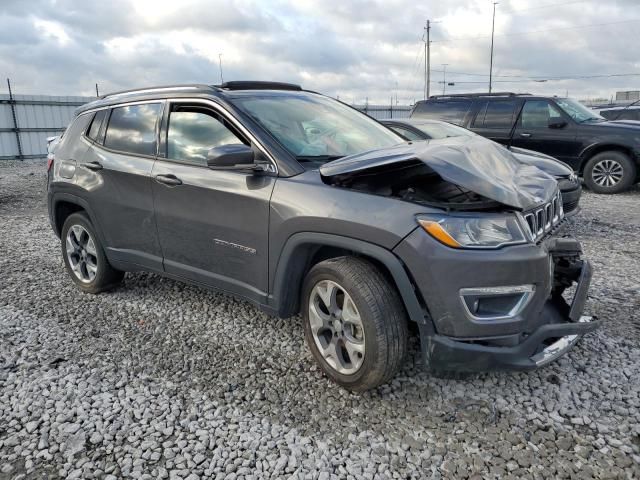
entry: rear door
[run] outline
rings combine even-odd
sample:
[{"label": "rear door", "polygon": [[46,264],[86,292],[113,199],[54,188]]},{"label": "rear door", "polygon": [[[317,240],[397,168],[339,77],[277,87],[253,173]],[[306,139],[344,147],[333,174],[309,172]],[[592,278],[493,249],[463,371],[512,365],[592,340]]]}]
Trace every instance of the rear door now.
[{"label": "rear door", "polygon": [[91,145],[78,169],[79,182],[89,193],[90,203],[105,238],[108,258],[156,270],[162,270],[162,258],[155,225],[151,184],[151,173],[156,153],[159,121],[163,103],[155,101],[112,107],[97,112],[91,125],[85,133],[85,138],[90,141]]},{"label": "rear door", "polygon": [[[576,124],[569,118],[556,106],[545,99],[532,99],[525,102],[513,136],[512,145],[547,154],[573,165],[581,150],[581,145],[577,140]],[[565,126],[559,127],[563,122]]]},{"label": "rear door", "polygon": [[251,139],[238,123],[211,102],[174,101],[169,104],[163,120],[162,133],[162,151],[153,169],[153,187],[156,219],[166,272],[264,302],[267,294],[267,278],[269,203],[276,178],[274,174],[214,170],[207,168],[207,151],[214,146],[242,143],[252,145]]},{"label": "rear door", "polygon": [[469,128],[473,132],[500,143],[505,144],[509,143],[512,127],[517,115],[517,110],[522,101],[514,98],[480,100],[480,106]]}]

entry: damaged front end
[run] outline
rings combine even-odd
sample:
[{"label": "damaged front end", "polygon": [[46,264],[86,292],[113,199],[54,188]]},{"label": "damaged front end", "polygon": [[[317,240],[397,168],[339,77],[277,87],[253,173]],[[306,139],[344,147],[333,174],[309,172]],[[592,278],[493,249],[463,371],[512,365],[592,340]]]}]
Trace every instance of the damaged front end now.
[{"label": "damaged front end", "polygon": [[[473,137],[459,137],[447,139],[410,143],[387,149],[362,153],[325,164],[319,169],[324,181],[334,186],[403,200],[425,206],[425,213],[416,216],[417,228],[394,248],[393,253],[400,258],[413,279],[424,306],[424,318],[415,319],[419,327],[424,360],[435,370],[482,371],[496,369],[533,369],[549,363],[570,349],[580,337],[598,327],[599,321],[582,314],[592,273],[591,264],[583,258],[579,243],[574,239],[556,236],[564,217],[561,195],[555,179],[536,168],[519,163],[505,148]],[[566,299],[575,286],[573,298]]]},{"label": "damaged front end", "polygon": [[408,143],[385,149],[369,151],[330,162],[320,167],[320,172],[325,182],[337,186],[392,197],[441,208],[458,210],[495,209],[510,207],[519,210],[527,210],[551,197],[557,189],[557,184],[553,178],[535,167],[519,163],[510,152],[499,145],[479,137],[470,136]]}]

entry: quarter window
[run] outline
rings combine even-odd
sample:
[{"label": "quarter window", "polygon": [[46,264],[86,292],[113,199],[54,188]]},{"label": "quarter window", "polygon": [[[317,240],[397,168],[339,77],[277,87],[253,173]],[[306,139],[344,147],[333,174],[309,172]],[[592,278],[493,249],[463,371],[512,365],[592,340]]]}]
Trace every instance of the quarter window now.
[{"label": "quarter window", "polygon": [[107,129],[104,143],[105,147],[124,152],[143,155],[156,155],[156,124],[161,107],[160,103],[148,104],[132,105],[113,108]]},{"label": "quarter window", "polygon": [[392,129],[405,138],[410,141],[415,141],[421,140],[425,139],[414,132],[408,129],[393,125],[395,126],[391,126]]},{"label": "quarter window", "polygon": [[207,161],[207,154],[210,149],[216,146],[245,143],[226,125],[224,120],[209,110],[194,108],[188,108],[171,112],[169,119],[167,138],[167,155],[168,159],[184,162],[206,165]]},{"label": "quarter window", "polygon": [[90,139],[94,141],[98,141],[98,136],[103,122],[106,116],[108,110],[104,109],[99,111],[95,114],[88,132],[87,135]]}]

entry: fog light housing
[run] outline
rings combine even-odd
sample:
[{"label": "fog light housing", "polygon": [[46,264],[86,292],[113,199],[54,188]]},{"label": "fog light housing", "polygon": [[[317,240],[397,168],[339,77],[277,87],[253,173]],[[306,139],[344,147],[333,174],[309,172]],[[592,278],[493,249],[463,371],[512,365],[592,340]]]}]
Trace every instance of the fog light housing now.
[{"label": "fog light housing", "polygon": [[514,318],[522,312],[532,298],[535,291],[535,285],[521,285],[518,286],[484,287],[478,288],[466,288],[460,289],[460,297],[465,310],[467,314],[472,320],[485,322],[490,321],[508,320]]}]

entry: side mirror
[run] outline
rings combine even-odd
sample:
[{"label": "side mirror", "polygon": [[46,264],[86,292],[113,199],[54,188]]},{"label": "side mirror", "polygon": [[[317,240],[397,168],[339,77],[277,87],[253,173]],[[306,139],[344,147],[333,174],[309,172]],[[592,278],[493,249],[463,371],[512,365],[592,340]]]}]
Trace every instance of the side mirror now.
[{"label": "side mirror", "polygon": [[548,121],[548,127],[552,129],[559,129],[563,128],[567,125],[566,121],[560,118],[556,117],[550,117]]},{"label": "side mirror", "polygon": [[207,164],[209,168],[221,170],[256,170],[255,155],[251,147],[243,144],[230,144],[211,148],[208,152],[207,157]]}]

